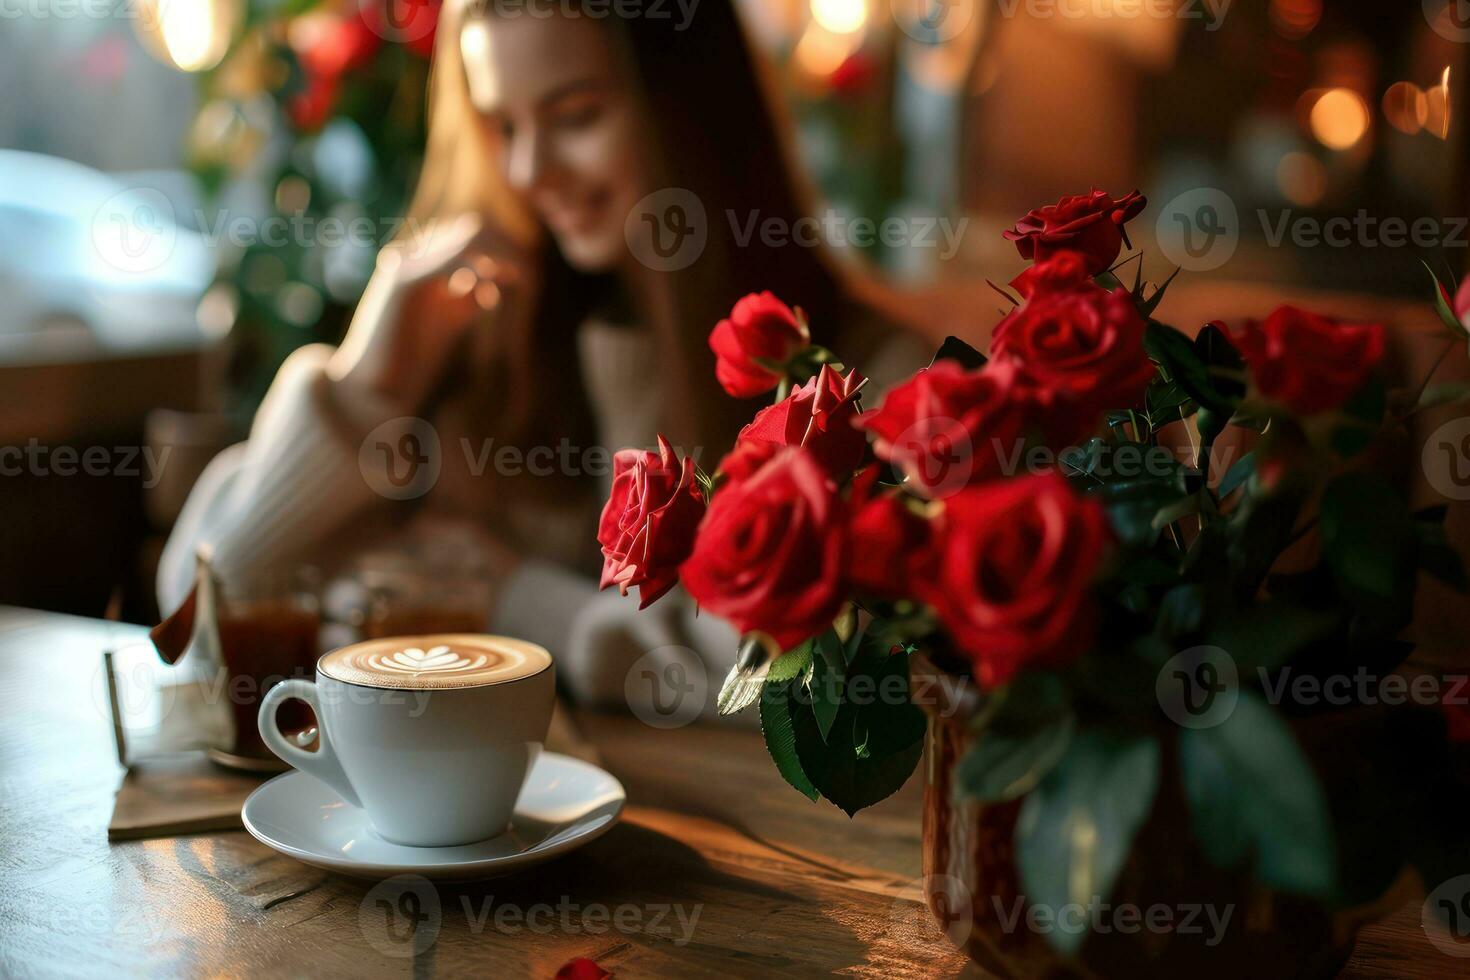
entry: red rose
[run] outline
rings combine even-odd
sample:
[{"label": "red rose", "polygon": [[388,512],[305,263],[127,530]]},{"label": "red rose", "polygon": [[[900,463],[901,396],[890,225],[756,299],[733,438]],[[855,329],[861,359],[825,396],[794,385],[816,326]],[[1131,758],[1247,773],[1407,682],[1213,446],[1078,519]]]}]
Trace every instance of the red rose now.
[{"label": "red rose", "polygon": [[715,495],[698,535],[693,553],[680,570],[685,587],[703,608],[730,621],[741,633],[757,630],[769,634],[784,651],[825,629],[840,611],[844,598],[842,587],[845,552],[845,512],[833,482],[808,450],[784,449],[750,478],[730,483]]},{"label": "red rose", "polygon": [[987,686],[1003,685],[1026,666],[1057,666],[1090,650],[1095,614],[1091,585],[1109,539],[1107,521],[1099,504],[1076,493],[1060,475],[1048,474],[983,484],[947,500],[933,533],[938,547],[938,572],[931,599],[953,641],[973,658],[976,677]]},{"label": "red rose", "polygon": [[1123,226],[1146,207],[1146,199],[1136,191],[1116,200],[1103,191],[1094,189],[1089,195],[1062,198],[1057,204],[1033,210],[1017,222],[1016,227],[1004,233],[1005,238],[1016,243],[1020,255],[1026,259],[1041,262],[1064,250],[1076,251],[1085,257],[1089,273],[1095,275],[1107,270],[1117,257],[1127,239]]},{"label": "red rose", "polygon": [[678,566],[687,558],[693,546],[696,530],[705,510],[705,502],[697,483],[693,459],[686,458],[681,462],[671,445],[660,436],[658,452],[624,450],[615,454],[612,490],[601,515],[598,536],[604,558],[600,588],[615,584],[625,596],[631,587],[638,587],[642,609],[660,597],[676,584]]},{"label": "red rose", "polygon": [[902,471],[913,491],[931,500],[946,496],[971,483],[1001,473],[1019,449],[1028,414],[1030,395],[1016,366],[992,361],[980,370],[968,371],[954,361],[940,360],[888,392],[881,408],[863,413],[858,424],[875,435],[875,453]]},{"label": "red rose", "polygon": [[783,447],[804,446],[835,480],[842,480],[860,465],[867,445],[865,435],[852,425],[858,414],[856,399],[866,380],[854,369],[845,378],[824,364],[818,375],[796,389],[785,400],[761,410],[740,433],[734,449],[721,463],[720,470],[733,479],[742,479],[752,474]]},{"label": "red rose", "polygon": [[1352,325],[1287,305],[1274,310],[1263,322],[1251,321],[1231,335],[1258,389],[1264,396],[1302,414],[1312,414],[1337,408],[1347,401],[1367,380],[1385,352],[1385,329],[1379,324]]},{"label": "red rose", "polygon": [[1005,317],[996,328],[992,340],[992,355],[999,361],[1014,360],[1048,406],[1046,423],[1052,441],[1067,444],[1093,430],[1103,410],[1131,408],[1139,403],[1156,369],[1143,348],[1145,324],[1127,290],[1107,291],[1091,286],[1064,292],[1039,295]]},{"label": "red rose", "polygon": [[1022,297],[1028,298],[1043,293],[1063,291],[1081,286],[1091,281],[1092,275],[1089,271],[1086,257],[1080,253],[1072,251],[1059,251],[1045,260],[1036,263],[1011,280],[1010,285],[1018,291]]},{"label": "red rose", "polygon": [[789,307],[768,291],[747,295],[736,302],[728,319],[721,320],[710,333],[709,344],[717,357],[716,373],[718,381],[727,393],[736,398],[753,397],[774,389],[783,375],[758,361],[779,365],[810,344],[809,331]]},{"label": "red rose", "polygon": [[849,552],[846,573],[849,586],[858,592],[886,598],[913,598],[923,591],[922,583],[931,573],[932,556],[929,547],[929,522],[912,511],[901,496],[891,492],[874,493],[879,473],[875,466],[857,476],[849,506]]}]

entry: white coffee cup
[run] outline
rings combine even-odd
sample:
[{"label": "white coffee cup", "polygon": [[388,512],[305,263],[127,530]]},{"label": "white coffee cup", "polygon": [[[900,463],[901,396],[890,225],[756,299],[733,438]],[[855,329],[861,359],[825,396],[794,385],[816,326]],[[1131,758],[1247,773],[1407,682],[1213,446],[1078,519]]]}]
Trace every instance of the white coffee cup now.
[{"label": "white coffee cup", "polygon": [[[345,802],[364,810],[379,835],[390,842],[416,846],[450,846],[490,839],[505,832],[524,781],[542,748],[555,700],[555,673],[550,656],[542,647],[509,638],[466,634],[442,634],[366,641],[331,652],[318,659],[315,682],[290,678],[269,689],[262,701],[257,722],[264,742],[280,758],[330,786]],[[276,711],[290,697],[309,703],[318,721],[318,749],[310,752],[287,740],[276,726]]]}]

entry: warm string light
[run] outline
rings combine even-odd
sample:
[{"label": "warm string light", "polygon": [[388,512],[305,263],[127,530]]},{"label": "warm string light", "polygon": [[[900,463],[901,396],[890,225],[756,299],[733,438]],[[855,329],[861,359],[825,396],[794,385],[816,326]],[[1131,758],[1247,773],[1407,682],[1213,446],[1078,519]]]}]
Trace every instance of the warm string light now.
[{"label": "warm string light", "polygon": [[862,30],[867,23],[868,13],[865,0],[811,0],[811,18],[824,29],[834,34],[843,35],[854,34]]},{"label": "warm string light", "polygon": [[1321,20],[1322,12],[1322,0],[1272,0],[1269,11],[1270,21],[1275,31],[1281,36],[1290,40],[1300,40],[1312,32]]},{"label": "warm string light", "polygon": [[1360,95],[1348,88],[1339,87],[1325,90],[1316,95],[1308,114],[1308,122],[1311,133],[1320,143],[1332,150],[1342,151],[1350,149],[1358,144],[1368,132],[1371,122],[1371,113],[1366,103]]},{"label": "warm string light", "polygon": [[1414,135],[1422,130],[1428,118],[1428,102],[1426,94],[1419,86],[1407,81],[1401,81],[1393,84],[1386,90],[1382,102],[1384,117],[1393,128],[1408,135]]},{"label": "warm string light", "polygon": [[210,69],[218,65],[228,51],[237,10],[228,0],[142,0],[141,13],[135,23],[136,30],[148,49],[183,71],[196,72]]}]

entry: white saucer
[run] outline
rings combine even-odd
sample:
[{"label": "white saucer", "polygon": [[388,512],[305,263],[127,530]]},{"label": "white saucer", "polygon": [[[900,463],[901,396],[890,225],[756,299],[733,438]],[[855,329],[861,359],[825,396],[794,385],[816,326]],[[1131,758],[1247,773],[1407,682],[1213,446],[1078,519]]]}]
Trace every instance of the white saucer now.
[{"label": "white saucer", "polygon": [[344,802],[332,789],[311,776],[294,770],[264,783],[247,798],[241,811],[245,829],[262,843],[306,863],[351,876],[377,878],[409,873],[437,879],[481,879],[518,871],[584,845],[606,832],[617,822],[627,796],[618,780],[595,765],[564,755],[542,751],[516,803],[510,830],[501,836],[472,844],[447,847],[414,847],[387,842],[376,834],[363,811]]}]

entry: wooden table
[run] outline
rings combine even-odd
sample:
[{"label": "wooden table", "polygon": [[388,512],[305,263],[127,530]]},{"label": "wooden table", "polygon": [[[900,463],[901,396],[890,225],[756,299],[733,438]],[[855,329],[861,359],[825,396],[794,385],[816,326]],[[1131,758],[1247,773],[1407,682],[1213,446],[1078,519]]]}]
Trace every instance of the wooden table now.
[{"label": "wooden table", "polygon": [[[0,607],[0,976],[434,976],[549,977],[571,957],[589,956],[620,977],[809,976],[833,972],[878,977],[985,976],[950,947],[919,900],[919,790],[915,779],[894,797],[850,820],[828,804],[812,804],[779,780],[755,732],[703,724],[661,733],[629,717],[579,712],[576,720],[629,793],[621,824],[581,851],[525,873],[485,883],[432,888],[417,934],[386,929],[371,883],[333,876],[278,854],[239,831],[109,844],[105,831],[122,771],[116,760],[99,669],[102,646],[142,637],[139,628]],[[1419,930],[1417,900],[1362,935],[1346,978],[1470,976],[1470,960],[1453,960],[1434,949]]]}]

